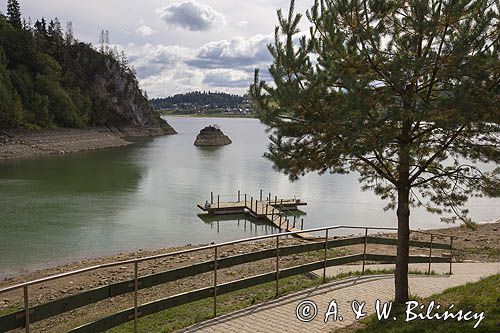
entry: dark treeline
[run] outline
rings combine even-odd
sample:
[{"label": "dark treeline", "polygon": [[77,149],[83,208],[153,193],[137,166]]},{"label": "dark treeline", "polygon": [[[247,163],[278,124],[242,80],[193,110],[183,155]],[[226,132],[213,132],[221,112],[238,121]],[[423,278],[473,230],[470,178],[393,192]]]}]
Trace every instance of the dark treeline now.
[{"label": "dark treeline", "polygon": [[127,98],[137,105],[148,105],[144,94],[139,90],[135,73],[128,66],[124,55],[118,55],[106,45],[99,52],[93,49],[91,45],[74,40],[72,23],[68,21],[64,33],[58,18],[47,21],[44,17],[33,23],[22,19],[19,1],[9,0],[6,15],[0,13],[0,128],[17,127],[22,126],[28,128],[101,126],[116,119],[116,105],[112,105],[114,100]]},{"label": "dark treeline", "polygon": [[183,94],[179,94],[170,97],[153,99],[150,101],[155,109],[170,109],[179,106],[185,105],[202,106],[209,105],[213,107],[238,107],[245,99],[245,97],[237,95],[217,92],[202,92],[196,91]]}]

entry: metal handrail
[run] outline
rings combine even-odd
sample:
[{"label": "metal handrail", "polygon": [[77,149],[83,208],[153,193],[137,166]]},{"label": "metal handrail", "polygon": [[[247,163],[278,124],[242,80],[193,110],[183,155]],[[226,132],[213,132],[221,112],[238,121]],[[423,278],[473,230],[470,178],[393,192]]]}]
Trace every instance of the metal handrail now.
[{"label": "metal handrail", "polygon": [[[14,290],[50,281],[96,270],[101,269],[125,265],[138,263],[146,261],[160,259],[168,257],[200,251],[212,249],[216,247],[220,247],[267,239],[276,237],[276,234],[272,234],[253,237],[213,244],[162,254],[144,257],[131,259],[92,266],[68,272],[58,274],[30,281],[0,289],[0,294]],[[341,225],[337,226],[323,227],[303,230],[290,232],[283,232],[279,234],[280,237],[287,236],[292,236],[303,233],[310,233],[329,230],[344,229],[359,229],[397,231],[397,228],[389,227],[379,227],[349,226]],[[411,233],[419,233],[449,238],[453,238],[455,236],[420,231],[416,230],[410,230]]]},{"label": "metal handrail", "polygon": [[[140,314],[138,311],[138,266],[141,262],[194,252],[213,249],[213,262],[214,284],[213,288],[214,316],[217,316],[217,303],[218,285],[217,281],[218,263],[218,248],[220,247],[261,240],[276,238],[276,271],[275,275],[276,283],[276,295],[278,297],[280,269],[279,261],[280,255],[280,237],[287,236],[292,236],[303,233],[309,233],[325,231],[325,236],[324,240],[320,237],[315,238],[319,243],[324,242],[323,282],[326,280],[327,255],[329,236],[329,230],[344,229],[360,229],[364,230],[364,248],[362,256],[363,268],[363,274],[367,255],[366,250],[368,230],[379,230],[394,231],[398,229],[390,227],[343,226],[345,225],[337,226],[323,227],[289,232],[289,231],[276,234],[253,237],[204,246],[151,256],[130,259],[93,266],[59,274],[46,277],[0,289],[0,294],[6,292],[18,289],[23,288],[24,309],[22,313],[24,318],[25,326],[24,324],[25,331],[29,333],[30,329],[30,313],[28,288],[33,285],[100,269],[130,264],[134,264],[134,278],[133,282],[134,290],[134,306],[133,310],[134,332],[138,332],[137,325],[137,321]],[[450,237],[450,248],[452,252],[453,236],[443,235],[418,231],[410,231],[416,233],[431,234],[431,239],[428,263],[429,263],[429,275],[432,259],[433,236]],[[450,255],[450,275],[452,266],[452,259]]]}]

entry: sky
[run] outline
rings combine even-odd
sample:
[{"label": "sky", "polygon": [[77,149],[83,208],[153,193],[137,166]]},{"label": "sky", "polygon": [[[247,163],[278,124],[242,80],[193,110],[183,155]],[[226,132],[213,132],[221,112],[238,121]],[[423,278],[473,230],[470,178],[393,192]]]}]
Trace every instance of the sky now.
[{"label": "sky", "polygon": [[[122,0],[88,0],[82,1],[60,0],[20,0],[21,8],[24,18],[31,17],[32,21],[39,17],[51,18],[58,17],[64,26],[71,20],[76,39],[98,45],[101,30],[109,30],[110,43],[125,51],[131,64],[136,68],[141,87],[148,92],[149,97],[163,97],[195,90],[218,91],[241,94],[246,93],[252,80],[255,67],[265,71],[273,61],[266,46],[274,40],[274,28],[277,23],[276,9],[282,8],[286,13],[289,6],[289,0],[146,0],[142,1]],[[296,8],[303,13],[313,2],[298,0]],[[5,12],[6,0],[0,0],[1,10]]]}]

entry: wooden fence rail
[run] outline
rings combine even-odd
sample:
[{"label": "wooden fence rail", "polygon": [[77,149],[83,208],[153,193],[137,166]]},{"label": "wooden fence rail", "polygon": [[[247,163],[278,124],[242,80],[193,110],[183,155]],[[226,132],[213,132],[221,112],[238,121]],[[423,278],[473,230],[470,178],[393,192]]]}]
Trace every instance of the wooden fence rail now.
[{"label": "wooden fence rail", "polygon": [[[217,248],[225,244],[212,245],[215,252],[215,259],[154,274],[145,276],[100,287],[29,308],[26,306],[24,310],[0,316],[0,333],[19,328],[25,328],[29,333],[29,325],[106,299],[130,293],[137,297],[137,290],[149,288],[188,277],[193,277],[203,273],[214,272],[214,286],[191,291],[162,299],[131,308],[74,329],[68,332],[101,332],[133,320],[135,324],[134,330],[137,331],[137,318],[172,308],[177,306],[212,297],[214,298],[214,315],[216,315],[217,296],[269,282],[276,281],[277,295],[279,279],[285,278],[328,267],[363,261],[363,265],[367,261],[395,263],[395,256],[371,254],[366,252],[366,244],[397,245],[397,239],[381,237],[365,236],[337,239],[328,239],[328,230],[340,228],[337,227],[319,229],[327,232],[324,239],[318,238],[316,242],[295,245],[279,246],[279,238],[294,233],[287,233],[251,238],[240,242],[269,238],[276,238],[277,242],[276,247],[222,258],[217,258]],[[275,257],[277,258],[277,264],[276,271],[250,277],[222,284],[217,284],[217,270]],[[432,249],[443,249],[452,251],[452,242],[445,244],[432,242],[431,236],[431,242],[411,241],[409,246],[430,249],[430,256],[410,256],[410,263],[429,263],[429,272],[431,263],[450,263],[451,274],[451,257],[432,257]],[[321,250],[325,250],[325,255],[323,260],[288,268],[279,269],[279,257]],[[363,253],[341,257],[328,258],[326,254],[328,249],[355,245],[365,244]],[[21,284],[20,288],[24,288],[26,297],[28,284]],[[3,291],[14,289],[11,287],[0,290],[0,295]],[[366,230],[371,229],[385,229],[389,228],[362,228]],[[134,262],[137,275],[137,266],[139,260]],[[200,247],[200,251],[211,247]],[[312,229],[306,232],[317,231],[318,229]]]}]

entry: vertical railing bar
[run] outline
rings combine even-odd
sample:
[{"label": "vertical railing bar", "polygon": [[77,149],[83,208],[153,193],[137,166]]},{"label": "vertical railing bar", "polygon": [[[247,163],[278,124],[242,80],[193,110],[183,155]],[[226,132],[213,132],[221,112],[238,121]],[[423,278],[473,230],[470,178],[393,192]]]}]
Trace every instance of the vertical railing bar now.
[{"label": "vertical railing bar", "polygon": [[261,188],[260,193],[260,201],[264,200],[263,199],[263,191]]},{"label": "vertical railing bar", "polygon": [[217,315],[217,272],[218,260],[217,262],[218,254],[218,248],[216,245],[214,248],[214,294],[213,303],[214,317],[218,316]]},{"label": "vertical railing bar", "polygon": [[276,238],[276,294],[275,292],[277,298],[279,294],[279,235],[277,235]]},{"label": "vertical railing bar", "polygon": [[238,202],[239,204],[241,200],[240,199],[240,190],[238,190]]},{"label": "vertical railing bar", "polygon": [[433,242],[433,234],[431,234],[430,246],[429,251],[429,258],[428,271],[428,275],[430,275],[431,269],[432,254]]},{"label": "vertical railing bar", "polygon": [[323,283],[327,282],[326,281],[326,276],[327,260],[328,242],[329,233],[329,229],[326,229],[325,234],[325,238],[324,255],[324,260],[323,277]]},{"label": "vertical railing bar", "polygon": [[244,196],[245,202],[245,207],[247,207],[247,195],[245,192]]},{"label": "vertical railing bar", "polygon": [[305,230],[303,228],[304,224],[304,220],[305,219],[301,218],[301,230]]},{"label": "vertical railing bar", "polygon": [[211,192],[211,204],[215,203],[214,202],[214,199],[213,192]]},{"label": "vertical railing bar", "polygon": [[29,307],[29,303],[28,286],[24,286],[23,288],[24,296],[24,302],[25,322],[25,332],[28,333],[30,332],[30,320]]},{"label": "vertical railing bar", "polygon": [[217,195],[217,208],[220,208],[220,195]]},{"label": "vertical railing bar", "polygon": [[364,246],[363,255],[362,273],[362,275],[364,275],[365,269],[366,256],[367,240],[368,228],[365,228]]},{"label": "vertical railing bar", "polygon": [[138,262],[137,260],[134,264],[134,333],[138,333]]},{"label": "vertical railing bar", "polygon": [[453,249],[453,236],[450,236],[450,256],[449,275],[452,275],[452,265]]}]

